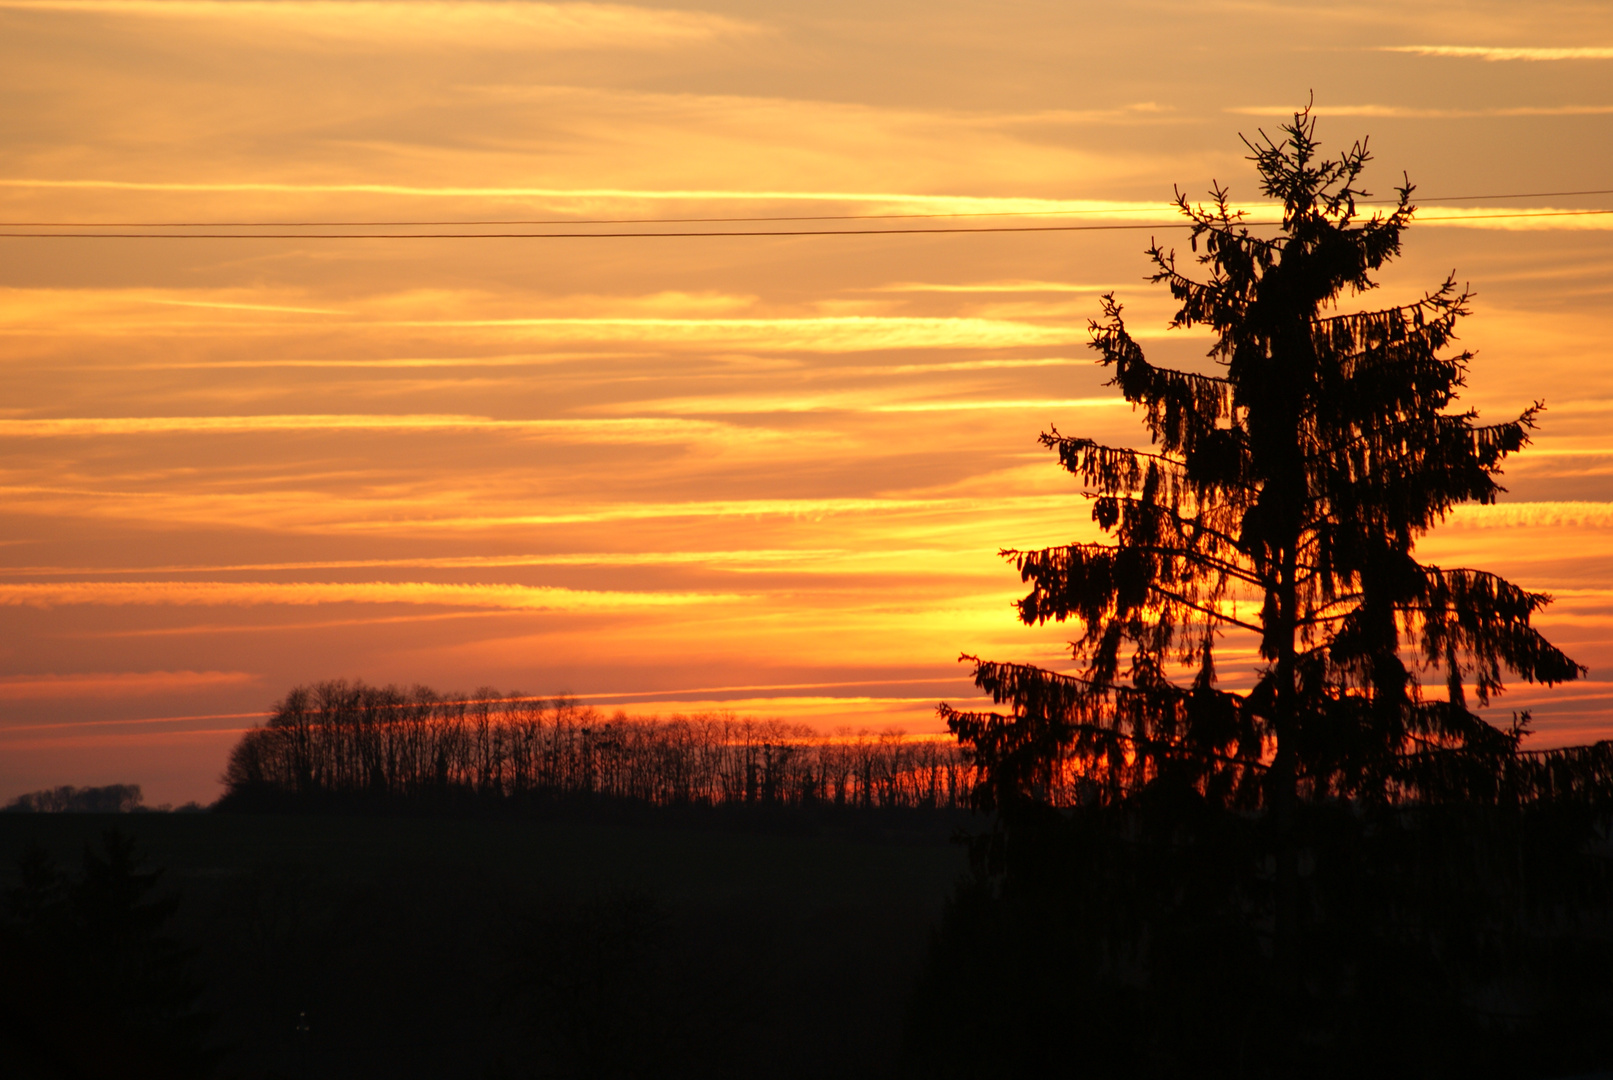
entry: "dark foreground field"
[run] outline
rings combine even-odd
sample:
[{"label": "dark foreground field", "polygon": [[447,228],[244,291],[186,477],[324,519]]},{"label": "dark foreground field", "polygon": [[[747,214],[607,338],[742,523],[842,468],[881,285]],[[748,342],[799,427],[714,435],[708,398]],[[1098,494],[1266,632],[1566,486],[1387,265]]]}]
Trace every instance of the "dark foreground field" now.
[{"label": "dark foreground field", "polygon": [[968,818],[931,812],[846,812],[771,818],[741,813],[584,815],[386,816],[191,814],[0,814],[0,856],[9,888],[23,847],[38,840],[66,870],[77,871],[84,846],[112,826],[131,833],[182,901],[169,929],[191,950],[225,1075],[306,1077],[733,1076],[887,1076],[896,1065],[904,1014],[927,940],[967,859],[948,836]]}]

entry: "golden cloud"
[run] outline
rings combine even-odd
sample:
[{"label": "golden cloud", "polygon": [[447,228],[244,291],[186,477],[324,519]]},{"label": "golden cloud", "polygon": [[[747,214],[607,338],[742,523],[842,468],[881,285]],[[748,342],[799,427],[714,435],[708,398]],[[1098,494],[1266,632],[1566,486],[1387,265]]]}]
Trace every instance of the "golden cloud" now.
[{"label": "golden cloud", "polygon": [[1613,59],[1613,47],[1580,46],[1564,47],[1513,47],[1434,45],[1380,46],[1378,51],[1458,58],[1476,58],[1488,61],[1546,61],[1596,59]]},{"label": "golden cloud", "polygon": [[407,604],[545,611],[582,612],[732,603],[745,598],[735,594],[603,591],[507,584],[464,584],[425,582],[168,582],[80,582],[0,584],[0,605],[47,608],[68,605],[130,606],[137,605],[212,606],[362,604]]},{"label": "golden cloud", "polygon": [[[678,442],[692,439],[739,435],[732,426],[720,422],[677,418],[624,418],[503,420],[479,416],[423,414],[389,415],[352,414],[302,415],[0,419],[0,438],[42,438],[186,434],[220,435],[277,432],[495,432],[614,442]],[[766,434],[745,428],[742,436],[749,440]]]},{"label": "golden cloud", "polygon": [[497,50],[662,49],[759,34],[762,27],[720,15],[603,3],[550,3],[510,0],[251,0],[0,0],[0,9],[8,9],[184,23],[196,29],[288,37],[304,44],[318,43],[368,51],[410,46],[471,47]]}]

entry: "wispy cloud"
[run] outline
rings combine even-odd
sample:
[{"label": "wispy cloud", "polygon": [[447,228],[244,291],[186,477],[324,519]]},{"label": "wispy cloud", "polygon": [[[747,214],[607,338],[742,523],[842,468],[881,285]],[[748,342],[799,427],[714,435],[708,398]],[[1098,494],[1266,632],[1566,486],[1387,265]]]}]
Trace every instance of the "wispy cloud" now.
[{"label": "wispy cloud", "polygon": [[[893,395],[876,396],[872,393],[850,390],[832,393],[737,394],[661,399],[633,403],[636,408],[657,412],[702,415],[837,412],[891,413],[1130,407],[1130,403],[1120,396],[1097,398],[1058,399],[1029,398],[1013,399],[890,400]],[[932,371],[935,366],[919,365]]]},{"label": "wispy cloud", "polygon": [[820,203],[864,206],[868,211],[906,211],[964,215],[1021,214],[1078,215],[1148,220],[1172,213],[1172,206],[1163,200],[1150,206],[1135,202],[1007,196],[991,196],[774,188],[765,189],[496,186],[329,182],[135,180],[102,178],[0,177],[0,187],[46,189],[189,193],[346,194],[455,199],[473,198],[534,200],[557,205],[576,203],[588,210],[607,200],[649,206],[659,203]]},{"label": "wispy cloud", "polygon": [[253,303],[199,300],[162,299],[153,298],[147,302],[171,306],[235,310],[273,312],[299,314],[346,315],[351,313],[335,309],[303,307]]},{"label": "wispy cloud", "polygon": [[185,564],[139,567],[60,567],[46,566],[0,567],[0,574],[15,577],[89,576],[316,571],[350,569],[487,569],[554,566],[615,567],[698,565],[742,572],[757,569],[798,573],[828,564],[834,572],[864,569],[871,563],[881,564],[878,572],[886,573],[888,563],[938,562],[968,555],[995,555],[998,547],[988,544],[972,549],[930,547],[873,550],[842,548],[793,548],[692,551],[607,551],[525,554],[326,560],[270,563],[212,564]]},{"label": "wispy cloud", "polygon": [[[721,422],[675,418],[624,418],[504,420],[478,416],[421,414],[397,415],[344,414],[326,415],[298,415],[0,419],[0,438],[43,438],[188,434],[222,435],[279,432],[490,432],[616,442],[670,442],[741,434],[732,426]],[[767,434],[747,427],[742,434],[747,439]]]},{"label": "wispy cloud", "polygon": [[[322,318],[307,327],[328,342],[333,333],[373,336],[390,330],[443,336],[459,347],[476,338],[503,350],[552,344],[571,349],[590,344],[651,349],[715,347],[769,352],[792,351],[824,353],[933,348],[1011,348],[1068,344],[1087,339],[1085,327],[1064,319],[1050,323],[991,317],[850,315],[755,317],[670,317],[612,316],[454,317],[474,306],[474,298],[460,299],[460,308],[435,318],[392,318],[389,310],[373,309],[341,323]],[[163,334],[178,338],[227,334],[234,340],[249,332],[284,335],[303,328],[284,319],[260,323],[231,314],[213,315],[202,307],[186,308],[196,315],[182,319],[154,316],[145,298],[107,294],[75,296],[12,289],[4,293],[17,302],[0,311],[0,333],[46,339]]]},{"label": "wispy cloud", "polygon": [[1539,502],[1513,502],[1488,505],[1466,505],[1455,508],[1448,519],[1450,525],[1487,528],[1565,526],[1570,527],[1605,527],[1613,525],[1613,503],[1581,501],[1543,501]]},{"label": "wispy cloud", "polygon": [[39,724],[7,725],[0,727],[0,737],[6,737],[25,732],[111,727],[116,728],[141,727],[153,725],[167,725],[205,721],[266,719],[273,714],[267,711],[242,712],[159,717],[104,719],[76,719],[71,721]]},{"label": "wispy cloud", "polygon": [[1057,399],[966,400],[906,402],[872,406],[869,411],[880,412],[935,412],[989,410],[1005,410],[1132,407],[1124,398],[1107,397],[1103,398]]},{"label": "wispy cloud", "polygon": [[713,342],[758,350],[828,352],[949,347],[980,348],[1067,344],[1086,337],[1085,329],[1066,325],[1048,326],[1018,321],[965,317],[827,316],[803,318],[575,318],[404,320],[389,324],[407,328],[457,330],[470,329],[536,336],[559,341],[656,342],[663,345]]},{"label": "wispy cloud", "polygon": [[108,364],[113,370],[250,370],[272,368],[338,369],[375,370],[402,369],[522,368],[582,361],[594,363],[617,359],[629,359],[653,355],[649,353],[590,351],[552,352],[506,355],[450,357],[331,358],[294,358],[268,357],[240,360],[183,360]]},{"label": "wispy cloud", "polygon": [[1488,61],[1546,61],[1596,59],[1613,59],[1613,47],[1589,46],[1559,47],[1518,47],[1431,45],[1380,46],[1378,51],[1461,58],[1476,58]]},{"label": "wispy cloud", "polygon": [[727,518],[794,518],[815,519],[840,515],[887,514],[957,515],[1040,509],[1068,509],[1072,500],[1063,493],[1056,495],[953,497],[923,497],[710,500],[678,502],[638,502],[584,507],[547,513],[492,516],[423,518],[418,520],[381,522],[354,521],[343,527],[359,531],[407,526],[429,529],[481,529],[489,527],[576,524],[640,520]]},{"label": "wispy cloud", "polygon": [[401,604],[575,612],[674,607],[741,602],[746,598],[732,594],[576,590],[560,587],[501,584],[465,584],[422,582],[82,582],[0,584],[0,604],[46,608],[70,605],[130,606],[135,605],[216,606],[362,604]]},{"label": "wispy cloud", "polygon": [[[1366,104],[1354,105],[1316,105],[1310,110],[1313,114],[1325,116],[1406,119],[1446,119],[1602,115],[1613,114],[1613,104],[1575,104],[1544,106],[1517,106],[1482,108],[1451,108]],[[1229,107],[1223,111],[1234,114],[1256,116],[1289,117],[1295,112],[1291,105]]]},{"label": "wispy cloud", "polygon": [[1605,231],[1613,228],[1613,211],[1602,209],[1523,208],[1498,206],[1484,207],[1440,207],[1422,210],[1416,218],[1417,224],[1440,227],[1471,228],[1513,231]]},{"label": "wispy cloud", "polygon": [[240,686],[258,681],[258,676],[247,672],[213,671],[153,671],[137,672],[27,675],[0,678],[0,700],[81,698],[86,697],[125,697]]},{"label": "wispy cloud", "polygon": [[977,371],[1024,368],[1088,366],[1095,364],[1093,360],[1062,357],[1040,358],[1009,358],[894,365],[879,367],[854,367],[843,369],[841,374],[916,374]]},{"label": "wispy cloud", "polygon": [[716,14],[601,3],[548,3],[513,0],[235,0],[0,0],[0,9],[161,21],[229,32],[278,35],[302,42],[371,50],[408,46],[473,46],[491,50],[662,49],[764,33],[759,25]]},{"label": "wispy cloud", "polygon": [[[967,294],[990,293],[1072,293],[1095,294],[1113,290],[1114,285],[1095,285],[1039,281],[1009,281],[953,284],[913,282],[894,283],[871,288],[866,291],[904,293],[954,293]],[[1158,208],[1152,208],[1149,213],[1159,213]]]}]

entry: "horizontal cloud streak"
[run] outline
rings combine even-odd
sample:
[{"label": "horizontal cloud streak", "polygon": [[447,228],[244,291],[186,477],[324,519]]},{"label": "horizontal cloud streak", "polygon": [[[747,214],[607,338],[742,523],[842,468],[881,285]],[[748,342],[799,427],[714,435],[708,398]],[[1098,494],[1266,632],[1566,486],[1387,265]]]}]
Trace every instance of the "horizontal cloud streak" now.
[{"label": "horizontal cloud streak", "polygon": [[501,526],[578,524],[633,520],[772,517],[807,518],[859,514],[942,514],[1001,512],[1017,509],[1065,508],[1073,505],[1070,495],[1035,496],[902,498],[868,498],[846,497],[786,499],[714,500],[679,502],[639,502],[579,508],[574,510],[542,514],[518,514],[505,516],[428,518],[391,522],[351,522],[346,528],[365,530],[404,525],[425,528],[465,529]]},{"label": "horizontal cloud streak", "polygon": [[1458,58],[1476,58],[1488,61],[1543,61],[1597,59],[1613,59],[1613,47],[1582,46],[1566,47],[1514,47],[1435,45],[1380,46],[1378,51]]},{"label": "horizontal cloud streak", "polygon": [[730,603],[745,599],[735,594],[603,591],[507,584],[463,584],[424,582],[100,582],[82,581],[54,583],[21,583],[0,585],[0,604],[45,608],[69,605],[129,606],[134,605],[215,606],[359,604],[405,604],[570,612],[606,611]]},{"label": "horizontal cloud streak", "polygon": [[1445,227],[1492,229],[1514,231],[1613,230],[1613,210],[1597,209],[1563,209],[1546,207],[1529,209],[1509,207],[1441,207],[1430,211],[1426,209],[1414,219],[1417,225]]},{"label": "horizontal cloud streak", "polygon": [[[1053,282],[1023,281],[1019,282],[996,282],[953,284],[913,282],[897,283],[875,287],[868,291],[898,293],[957,293],[964,294],[987,293],[1036,293],[1065,292],[1089,294],[1099,294],[1115,289],[1113,285],[1091,285]],[[1149,209],[1148,213],[1157,213],[1158,209]]]},{"label": "horizontal cloud streak", "polygon": [[239,686],[259,681],[256,675],[246,672],[204,671],[154,671],[135,672],[32,675],[0,678],[0,700],[141,696],[155,694]]},{"label": "horizontal cloud streak", "polygon": [[1139,206],[1136,202],[1049,198],[825,190],[778,189],[575,187],[435,185],[335,182],[131,180],[106,178],[0,177],[0,187],[75,190],[102,190],[187,193],[348,194],[435,198],[527,199],[562,204],[570,202],[592,206],[606,200],[651,205],[658,202],[815,203],[858,205],[884,210],[911,210],[947,214],[1093,215],[1145,221],[1172,211],[1172,204],[1162,201],[1152,206]]},{"label": "horizontal cloud streak", "polygon": [[[1593,104],[1581,105],[1575,104],[1551,106],[1519,106],[1464,109],[1432,108],[1409,106],[1362,104],[1358,105],[1316,105],[1311,110],[1314,115],[1337,117],[1360,117],[1398,119],[1451,119],[1604,115],[1613,114],[1613,105]],[[1285,117],[1293,115],[1293,106],[1265,106],[1229,107],[1223,111],[1239,115]]]},{"label": "horizontal cloud streak", "polygon": [[551,339],[568,340],[657,342],[663,345],[712,342],[755,349],[825,352],[952,347],[1014,347],[1067,344],[1086,338],[1085,329],[968,317],[825,316],[802,318],[723,318],[701,319],[647,318],[572,318],[403,320],[386,325],[427,329],[489,329],[532,332]]},{"label": "horizontal cloud streak", "polygon": [[713,436],[755,438],[770,434],[754,429],[738,429],[722,422],[672,418],[625,418],[505,420],[474,416],[440,415],[295,414],[291,415],[0,419],[0,438],[44,438],[186,434],[216,435],[293,432],[497,432],[619,442],[673,442]]},{"label": "horizontal cloud streak", "polygon": [[890,404],[869,407],[871,412],[927,412],[1072,408],[1101,408],[1130,407],[1130,403],[1121,398],[1103,398],[933,401]]},{"label": "horizontal cloud streak", "polygon": [[757,34],[762,28],[721,15],[601,3],[456,0],[227,0],[0,0],[0,9],[162,20],[260,35],[267,33],[291,37],[302,43],[322,43],[372,52],[409,46],[458,47],[472,46],[490,50],[660,49]]},{"label": "horizontal cloud streak", "polygon": [[[400,330],[450,337],[457,343],[478,339],[499,342],[553,342],[574,347],[589,343],[662,349],[692,347],[823,353],[936,348],[1015,348],[1066,345],[1086,341],[1086,329],[1063,321],[1050,325],[1019,320],[961,316],[849,315],[751,318],[589,317],[445,317],[429,319],[354,318],[344,322],[321,321],[308,327],[324,337],[336,332],[369,336]],[[254,330],[282,336],[303,329],[291,320],[260,323],[228,317],[205,321],[161,319],[119,307],[120,295],[108,293],[98,305],[95,297],[28,296],[23,290],[6,290],[17,303],[0,318],[0,333],[38,338],[119,337],[137,334],[163,334],[174,338],[226,334],[236,338]],[[1157,336],[1141,330],[1138,336]]]},{"label": "horizontal cloud streak", "polygon": [[869,572],[888,573],[887,563],[939,562],[980,555],[995,556],[999,547],[988,543],[971,548],[941,547],[885,549],[807,548],[676,551],[575,552],[528,554],[356,559],[228,564],[183,564],[140,567],[63,567],[41,566],[0,567],[0,575],[36,577],[136,575],[312,571],[319,570],[411,568],[418,569],[484,569],[549,566],[616,567],[699,565],[741,572],[753,570],[799,572],[810,571],[819,564],[830,564],[834,573],[879,566]]},{"label": "horizontal cloud streak", "polygon": [[1613,526],[1613,503],[1582,501],[1544,501],[1540,502],[1513,502],[1488,505],[1467,505],[1456,507],[1447,519],[1448,525],[1460,527],[1493,528],[1544,527],[1549,526],[1574,527],[1581,526],[1604,527]]}]

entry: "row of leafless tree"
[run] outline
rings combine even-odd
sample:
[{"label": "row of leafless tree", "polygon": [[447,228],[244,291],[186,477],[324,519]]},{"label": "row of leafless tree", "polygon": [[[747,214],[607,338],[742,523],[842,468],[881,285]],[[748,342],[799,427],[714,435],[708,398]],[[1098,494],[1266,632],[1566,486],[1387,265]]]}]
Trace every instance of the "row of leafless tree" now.
[{"label": "row of leafless tree", "polygon": [[451,791],[494,797],[600,795],[659,805],[718,805],[748,803],[827,804],[866,807],[966,807],[977,776],[973,767],[953,742],[905,737],[901,732],[840,732],[827,737],[801,726],[722,714],[679,715],[666,719],[604,714],[566,699],[539,699],[484,690],[468,696],[441,696],[422,686],[409,690],[335,681],[291,690],[265,724],[247,732],[232,752],[224,778],[231,794],[264,791],[288,794],[409,796]]}]

